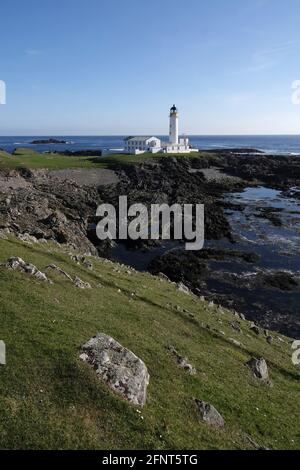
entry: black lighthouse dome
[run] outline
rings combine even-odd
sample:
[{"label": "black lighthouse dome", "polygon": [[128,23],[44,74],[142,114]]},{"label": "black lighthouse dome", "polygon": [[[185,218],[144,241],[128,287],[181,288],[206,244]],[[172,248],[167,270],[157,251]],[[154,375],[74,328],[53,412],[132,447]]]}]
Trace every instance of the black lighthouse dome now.
[{"label": "black lighthouse dome", "polygon": [[177,108],[176,108],[175,104],[174,104],[171,109],[171,111],[172,113],[177,112]]}]

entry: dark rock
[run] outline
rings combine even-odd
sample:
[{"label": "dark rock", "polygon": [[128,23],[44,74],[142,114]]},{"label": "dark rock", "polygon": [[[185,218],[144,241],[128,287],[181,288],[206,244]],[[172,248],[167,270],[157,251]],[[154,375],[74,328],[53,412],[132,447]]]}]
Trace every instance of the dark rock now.
[{"label": "dark rock", "polygon": [[250,325],[250,330],[257,335],[260,335],[260,330],[258,326],[253,322],[251,322]]},{"label": "dark rock", "polygon": [[263,282],[264,284],[273,288],[282,290],[283,291],[291,291],[295,289],[299,288],[299,283],[298,279],[296,279],[294,275],[286,272],[274,272],[276,273],[265,274],[263,277]]},{"label": "dark rock", "polygon": [[232,323],[231,321],[231,326],[232,328],[240,333],[242,332],[242,330],[239,322],[237,321],[233,321]]},{"label": "dark rock", "polygon": [[217,260],[219,261],[235,259],[244,261],[248,263],[254,263],[258,261],[260,257],[257,253],[251,252],[246,252],[237,250],[219,249],[204,249],[199,252],[199,257],[204,260]]},{"label": "dark rock", "polygon": [[53,138],[48,138],[50,139],[45,139],[35,140],[30,143],[33,144],[63,144],[67,144],[68,142],[64,140],[60,140]]},{"label": "dark rock", "polygon": [[188,287],[181,282],[177,284],[179,285],[177,286],[179,291],[186,294],[190,294],[190,291]]},{"label": "dark rock", "polygon": [[295,186],[299,186],[300,178],[300,162],[298,156],[287,156],[271,155],[255,154],[251,152],[244,152],[244,154],[234,151],[220,150],[219,152],[214,150],[213,165],[218,166],[226,173],[232,176],[237,176],[247,181],[258,181],[263,183],[267,186],[279,189],[288,189]]},{"label": "dark rock", "polygon": [[149,264],[148,269],[152,274],[157,275],[161,272],[168,277],[171,281],[179,283],[181,282],[185,284],[187,288],[197,295],[202,295],[202,283],[211,275],[216,276],[218,273],[212,273],[206,260],[229,260],[234,259],[243,260],[247,262],[253,262],[260,258],[253,253],[231,250],[216,250],[208,249],[197,251],[186,251],[182,249],[176,249],[168,252],[161,256],[156,258]]},{"label": "dark rock", "polygon": [[82,156],[99,157],[94,159],[88,159],[95,162],[96,162],[100,161],[97,159],[102,155],[102,151],[100,149],[98,150],[83,150],[77,151],[63,150],[58,151],[60,152],[55,151],[51,153],[56,153],[60,155],[69,156]]},{"label": "dark rock", "polygon": [[[60,243],[68,243],[74,245],[78,251],[96,254],[97,250],[88,238],[87,233],[89,222],[95,215],[98,199],[100,204],[101,199],[95,187],[80,187],[67,181],[59,185],[47,177],[48,173],[40,171],[37,175],[30,174],[22,176],[27,185],[17,187],[14,191],[9,190],[10,200],[7,206],[7,192],[0,189],[0,228],[9,228],[11,232],[23,238],[27,238],[26,242],[33,242],[34,238],[39,239],[54,240]],[[19,179],[18,174],[10,178]]]},{"label": "dark rock", "polygon": [[262,218],[268,219],[275,227],[281,227],[283,224],[281,219],[278,215],[278,213],[282,211],[282,209],[272,208],[266,207],[268,208],[264,207],[259,209],[259,214],[257,214],[257,217]]}]

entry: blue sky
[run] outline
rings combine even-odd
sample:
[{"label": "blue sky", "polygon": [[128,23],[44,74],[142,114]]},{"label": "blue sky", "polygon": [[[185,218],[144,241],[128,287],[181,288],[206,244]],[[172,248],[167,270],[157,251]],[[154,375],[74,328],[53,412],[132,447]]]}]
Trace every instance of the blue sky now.
[{"label": "blue sky", "polygon": [[1,0],[0,57],[0,79],[7,83],[7,104],[0,107],[0,135],[124,134],[167,134],[169,107],[175,102],[180,111],[180,131],[190,134],[300,134],[300,106],[291,104],[292,82],[300,78],[300,0],[150,0],[59,0]]}]

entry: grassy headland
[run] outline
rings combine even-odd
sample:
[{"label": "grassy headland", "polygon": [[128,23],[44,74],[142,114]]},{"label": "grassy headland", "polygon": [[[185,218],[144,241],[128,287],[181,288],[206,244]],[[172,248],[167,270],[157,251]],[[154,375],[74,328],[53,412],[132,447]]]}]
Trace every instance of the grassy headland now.
[{"label": "grassy headland", "polygon": [[[23,149],[19,148],[13,155],[6,152],[0,151],[0,168],[14,169],[18,168],[41,169],[55,169],[78,168],[108,168],[115,165],[122,165],[140,163],[153,159],[161,158],[166,156],[166,154],[152,154],[132,155],[118,154],[106,156],[93,157],[89,156],[67,156],[54,153],[38,153],[31,149]],[[205,152],[197,154],[177,154],[176,157],[184,156],[185,157],[197,157],[205,154]]]},{"label": "grassy headland", "polygon": [[[255,448],[253,441],[268,448],[299,449],[299,382],[296,371],[291,361],[291,345],[288,339],[274,333],[274,342],[270,346],[262,333],[258,336],[249,330],[249,322],[241,321],[241,333],[232,328],[233,314],[179,291],[176,286],[163,279],[135,272],[127,267],[92,257],[93,270],[72,261],[70,254],[74,254],[69,247],[48,243],[26,244],[8,235],[0,240],[0,262],[5,262],[9,256],[19,256],[46,272],[53,284],[43,283],[25,274],[0,267],[1,317],[0,339],[5,340],[7,351],[7,364],[0,366],[0,448],[75,449],[150,449],[240,449]],[[79,347],[97,332],[107,333],[144,360],[150,373],[147,403],[141,414],[98,381],[93,370],[79,359]],[[193,398],[198,398],[213,404],[226,420],[224,430],[217,430],[200,421]],[[253,356],[264,356],[268,364],[273,388],[255,378],[244,364]],[[172,343],[182,355],[186,355],[197,371],[196,376],[190,376],[177,365],[166,348]],[[77,289],[72,282],[46,269],[53,262],[73,276],[78,276],[92,285],[92,289],[84,290]],[[233,344],[232,340],[238,341],[240,346]]]}]

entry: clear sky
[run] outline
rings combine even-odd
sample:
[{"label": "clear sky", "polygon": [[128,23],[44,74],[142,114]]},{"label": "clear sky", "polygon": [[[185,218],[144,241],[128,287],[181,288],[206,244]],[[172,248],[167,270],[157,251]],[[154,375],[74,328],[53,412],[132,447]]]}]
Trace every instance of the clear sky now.
[{"label": "clear sky", "polygon": [[180,112],[180,131],[190,134],[300,134],[300,106],[291,104],[292,82],[300,79],[300,0],[116,0],[0,0],[0,79],[7,83],[7,104],[0,106],[0,135],[135,134],[166,134],[168,130],[168,109],[175,102]]}]

